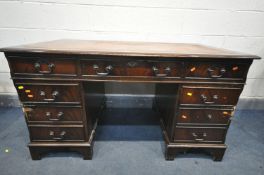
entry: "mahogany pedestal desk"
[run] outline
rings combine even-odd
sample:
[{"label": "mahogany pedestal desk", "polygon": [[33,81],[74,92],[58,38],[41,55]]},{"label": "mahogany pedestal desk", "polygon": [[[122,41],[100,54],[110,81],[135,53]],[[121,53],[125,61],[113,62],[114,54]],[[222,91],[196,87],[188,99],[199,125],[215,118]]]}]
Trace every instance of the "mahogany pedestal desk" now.
[{"label": "mahogany pedestal desk", "polygon": [[226,149],[225,138],[234,110],[244,86],[249,68],[254,59],[261,59],[257,56],[245,54],[194,44],[151,43],[137,42],[103,41],[68,40],[58,40],[54,41],[4,48],[0,50],[5,53],[10,67],[12,79],[22,105],[30,136],[30,142],[28,146],[33,160],[38,160],[46,153],[52,151],[76,151],[82,154],[84,159],[92,159],[93,142],[96,131],[97,120],[104,108],[104,82],[155,83],[155,99],[153,103],[153,109],[160,114],[160,121],[165,143],[165,160],[173,160],[178,153],[185,152],[192,149],[197,149],[205,151],[212,155],[215,161],[221,161]]}]

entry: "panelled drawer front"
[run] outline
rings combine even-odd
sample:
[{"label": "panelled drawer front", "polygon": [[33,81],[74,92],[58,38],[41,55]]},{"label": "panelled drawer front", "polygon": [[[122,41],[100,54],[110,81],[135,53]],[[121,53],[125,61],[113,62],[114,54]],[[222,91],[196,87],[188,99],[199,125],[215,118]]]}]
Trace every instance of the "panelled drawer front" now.
[{"label": "panelled drawer front", "polygon": [[28,122],[73,122],[77,122],[81,123],[83,121],[82,112],[82,108],[80,107],[49,107],[37,106],[33,106],[31,107],[24,107],[24,112],[26,113],[26,117]]},{"label": "panelled drawer front", "polygon": [[68,103],[74,103],[79,104],[80,102],[80,89],[78,84],[64,84],[44,83],[15,83],[15,86],[19,95],[21,101],[25,103],[35,102],[48,103],[52,102],[57,103],[63,103],[61,102]]},{"label": "panelled drawer front", "polygon": [[29,129],[32,142],[33,141],[84,141],[84,130],[82,125],[78,125],[69,127],[64,127],[53,125],[55,126],[38,127],[40,126],[29,126]]},{"label": "panelled drawer front", "polygon": [[180,77],[181,75],[181,62],[168,62],[146,61],[118,61],[96,60],[86,60],[81,62],[82,68],[82,75],[85,76],[131,76],[152,77]]},{"label": "panelled drawer front", "polygon": [[227,63],[203,62],[197,63],[199,62],[188,62],[190,63],[186,63],[185,70],[185,77],[190,78],[197,78],[216,79],[233,79],[242,80],[246,78],[247,74],[250,64]]},{"label": "panelled drawer front", "polygon": [[35,75],[42,76],[76,76],[77,72],[76,61],[67,59],[61,60],[51,59],[53,60],[46,59],[30,58],[24,59],[26,58],[15,58],[17,59],[11,58],[13,59],[9,59],[9,63],[12,70],[15,76]]},{"label": "panelled drawer front", "polygon": [[184,142],[203,143],[223,143],[225,139],[226,129],[224,128],[202,128],[195,127],[197,128],[187,127],[179,127],[177,126],[175,130],[174,141],[177,142]]},{"label": "panelled drawer front", "polygon": [[233,110],[231,109],[208,109],[200,108],[202,109],[188,108],[180,108],[179,113],[177,117],[177,124],[181,124],[186,125],[186,124],[190,125],[201,124],[206,125],[212,124],[216,124],[227,125],[229,122],[232,115]]},{"label": "panelled drawer front", "polygon": [[183,86],[182,91],[180,97],[180,104],[191,104],[210,105],[236,105],[242,90],[241,88],[237,88],[219,87],[202,87],[196,86],[198,87],[192,86],[194,87],[187,86]]}]

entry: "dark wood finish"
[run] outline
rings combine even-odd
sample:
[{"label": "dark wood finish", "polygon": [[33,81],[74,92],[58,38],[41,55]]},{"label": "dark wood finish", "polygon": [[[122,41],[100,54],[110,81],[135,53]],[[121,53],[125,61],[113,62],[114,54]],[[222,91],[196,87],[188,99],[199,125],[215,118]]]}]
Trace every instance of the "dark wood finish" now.
[{"label": "dark wood finish", "polygon": [[175,143],[176,142],[187,143],[191,142],[200,143],[223,143],[225,139],[226,128],[210,127],[190,127],[180,126],[176,126],[174,138]]},{"label": "dark wood finish", "polygon": [[194,44],[155,43],[112,41],[57,40],[53,41],[6,48],[0,49],[0,51],[4,52],[10,67],[10,72],[23,107],[30,134],[31,141],[28,146],[33,160],[39,160],[44,154],[54,151],[74,151],[83,154],[84,159],[92,159],[93,141],[98,118],[105,107],[104,82],[110,81],[131,83],[135,82],[156,83],[156,96],[152,107],[160,115],[165,144],[165,160],[173,160],[177,154],[195,150],[199,152],[203,151],[213,156],[215,161],[222,160],[226,148],[225,139],[232,115],[244,85],[249,68],[254,59],[261,59],[257,56]]},{"label": "dark wood finish", "polygon": [[180,98],[180,104],[185,105],[191,104],[192,105],[197,105],[195,104],[202,105],[230,105],[228,106],[236,105],[237,102],[242,89],[238,87],[228,87],[214,86],[210,87],[194,86],[183,86]]},{"label": "dark wood finish", "polygon": [[82,113],[81,109],[82,110],[81,106],[68,107],[68,106],[61,107],[61,106],[52,107],[48,106],[40,106],[32,105],[23,108],[26,118],[28,123],[39,123],[37,122],[44,123],[82,123],[83,120]]},{"label": "dark wood finish", "polygon": [[116,76],[127,76],[131,77],[135,76],[150,77],[180,77],[181,75],[182,66],[181,62],[159,62],[151,60],[145,61],[141,60],[133,61],[135,60],[128,61],[124,61],[116,60],[118,61],[102,60],[91,60],[87,61],[83,61],[81,62],[82,68],[82,75],[85,76],[109,76],[107,77]]},{"label": "dark wood finish", "polygon": [[154,105],[153,103],[154,110],[155,110],[162,114],[161,117],[163,120],[165,129],[167,133],[171,139],[174,137],[173,131],[175,126],[173,125],[175,118],[175,111],[177,111],[178,101],[178,95],[179,89],[180,89],[178,84],[177,84],[157,83],[155,89],[155,100],[153,101]]},{"label": "dark wood finish", "polygon": [[202,153],[204,152],[209,154],[212,155],[214,161],[221,161],[223,157],[225,151],[227,147],[225,144],[217,143],[219,144],[203,143],[177,143],[171,142],[165,129],[165,126],[163,121],[161,118],[161,126],[165,143],[165,159],[168,160],[174,160],[174,159],[178,154],[183,153],[187,153],[191,151],[197,151],[197,153]]},{"label": "dark wood finish", "polygon": [[53,41],[30,44],[13,47],[9,47],[0,49],[0,51],[5,52],[13,52],[36,53],[43,53],[66,54],[96,55],[103,55],[126,56],[143,56],[156,58],[160,59],[162,57],[170,57],[197,58],[209,58],[213,60],[216,58],[228,59],[232,58],[243,59],[260,59],[260,57],[253,55],[236,52],[228,50],[211,47],[198,44],[171,43],[132,42],[122,41],[97,41],[77,40],[73,40],[65,39],[63,40],[57,40]]},{"label": "dark wood finish", "polygon": [[193,153],[205,153],[212,156],[213,160],[216,161],[221,161],[223,158],[226,148],[226,146],[220,146],[216,147],[209,145],[205,147],[204,145],[200,144],[190,145],[192,144],[187,145],[179,144],[172,144],[174,145],[169,145],[166,149],[165,155],[165,159],[170,161],[174,160],[175,157],[180,154],[185,153],[185,154],[190,152]]},{"label": "dark wood finish", "polygon": [[14,58],[10,60],[10,68],[14,75],[15,76],[35,75],[36,76],[76,76],[77,74],[77,69],[76,64],[74,60],[60,60],[45,58],[19,58],[21,57],[15,58],[14,56]]},{"label": "dark wood finish", "polygon": [[87,82],[83,84],[83,89],[85,92],[85,96],[83,100],[85,101],[85,111],[88,120],[87,121],[87,126],[90,128],[91,132],[96,124],[96,123],[102,112],[105,108],[106,107],[105,100],[106,102],[105,93],[105,86],[103,82]]},{"label": "dark wood finish", "polygon": [[32,142],[33,141],[57,141],[61,142],[68,141],[84,141],[84,130],[82,125],[62,125],[29,125],[29,129]]},{"label": "dark wood finish", "polygon": [[237,62],[229,62],[231,63],[223,62],[188,62],[187,64],[186,62],[185,72],[185,76],[186,78],[201,79],[216,79],[235,80],[241,80],[241,81],[245,80],[250,64],[246,63],[242,64]]},{"label": "dark wood finish", "polygon": [[53,152],[76,152],[82,155],[84,160],[91,160],[92,158],[93,152],[91,147],[89,146],[83,147],[85,146],[76,147],[70,146],[72,147],[67,146],[63,147],[64,146],[41,146],[29,146],[29,148],[32,160],[39,160],[48,153]]},{"label": "dark wood finish", "polygon": [[65,102],[70,103],[80,103],[80,90],[79,85],[78,83],[72,84],[74,83],[59,83],[59,84],[52,82],[44,83],[32,83],[14,82],[15,86],[17,90],[20,100],[25,103],[61,103]]},{"label": "dark wood finish", "polygon": [[177,124],[182,125],[228,125],[233,114],[233,109],[221,109],[215,108],[217,109],[203,108],[180,108],[179,111],[179,113],[176,120],[177,120]]}]

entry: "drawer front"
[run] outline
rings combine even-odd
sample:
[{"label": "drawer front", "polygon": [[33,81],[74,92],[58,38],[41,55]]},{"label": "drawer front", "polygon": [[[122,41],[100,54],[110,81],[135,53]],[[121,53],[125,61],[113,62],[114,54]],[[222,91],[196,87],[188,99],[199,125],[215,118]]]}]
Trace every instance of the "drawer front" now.
[{"label": "drawer front", "polygon": [[81,67],[82,75],[85,76],[119,76],[124,74],[125,70],[122,63],[121,62],[117,62],[102,60],[92,60],[88,61],[81,61]]},{"label": "drawer front", "polygon": [[241,88],[237,88],[217,87],[193,87],[183,86],[182,91],[180,97],[180,104],[185,104],[212,105],[236,105],[242,90]]},{"label": "drawer front", "polygon": [[176,142],[184,142],[203,143],[223,143],[225,139],[226,129],[224,128],[196,128],[180,127],[176,127],[175,131],[174,140]]},{"label": "drawer front", "polygon": [[231,109],[203,109],[185,108],[180,108],[179,113],[179,114],[177,117],[177,124],[186,124],[190,125],[201,124],[205,125],[208,124],[218,124],[225,125],[229,124],[230,118],[232,115],[233,110]]},{"label": "drawer front", "polygon": [[78,84],[64,84],[44,83],[15,83],[15,86],[19,95],[21,101],[25,103],[35,102],[44,103],[52,103],[50,102],[57,103],[72,103],[79,104],[80,102],[80,89]]},{"label": "drawer front", "polygon": [[20,58],[15,58],[17,59],[11,58],[13,59],[9,59],[9,61],[10,67],[15,76],[35,75],[42,76],[76,76],[77,74],[76,62],[73,60],[66,60],[68,59],[62,60],[57,60],[51,59],[53,60],[45,59],[36,59],[38,58],[33,59],[29,58],[30,59]]},{"label": "drawer front", "polygon": [[199,62],[201,63],[193,62],[188,62],[190,63],[186,63],[185,70],[185,77],[188,78],[197,78],[216,79],[231,79],[243,80],[246,78],[247,74],[250,64],[225,63],[205,62]]},{"label": "drawer front", "polygon": [[59,127],[55,126],[51,127],[46,127],[30,126],[29,129],[32,142],[33,141],[84,141],[84,130],[82,126],[83,125],[78,125],[74,127]]},{"label": "drawer front", "polygon": [[126,76],[157,77],[180,77],[181,75],[181,62],[166,62],[144,61],[117,61],[93,60],[95,61],[92,60],[88,61],[82,61],[81,66],[82,64],[82,75],[85,76]]},{"label": "drawer front", "polygon": [[28,122],[71,122],[69,123],[77,122],[82,123],[83,119],[82,114],[82,108],[80,107],[47,107],[37,106],[34,106],[30,107],[25,107],[23,108]]}]

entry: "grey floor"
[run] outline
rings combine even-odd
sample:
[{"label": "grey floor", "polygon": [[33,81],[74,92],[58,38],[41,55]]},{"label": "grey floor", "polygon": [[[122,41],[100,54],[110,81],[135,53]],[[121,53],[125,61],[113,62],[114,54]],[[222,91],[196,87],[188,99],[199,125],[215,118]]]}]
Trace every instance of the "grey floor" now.
[{"label": "grey floor", "polygon": [[[28,139],[28,132],[24,120],[22,112],[20,108],[0,108],[0,175],[26,175],[33,174],[40,175],[47,174],[52,175],[85,174],[90,175],[133,174],[166,175],[164,174],[178,175],[182,174],[186,175],[193,174],[215,174],[223,175],[228,174],[233,175],[237,174],[256,175],[264,175],[264,111],[242,110],[236,112],[227,136],[226,142],[229,146],[222,162],[213,162],[210,156],[193,154],[181,155],[173,161],[165,161],[163,154],[163,142],[159,126],[154,123],[138,123],[124,119],[118,122],[109,123],[106,125],[99,126],[94,147],[94,156],[92,161],[84,161],[80,155],[73,153],[64,153],[50,154],[39,161],[32,161],[27,147]],[[141,116],[128,110],[128,115],[134,115],[136,119]],[[117,119],[122,118],[122,116],[117,116]],[[8,154],[4,151],[8,149]]]}]

